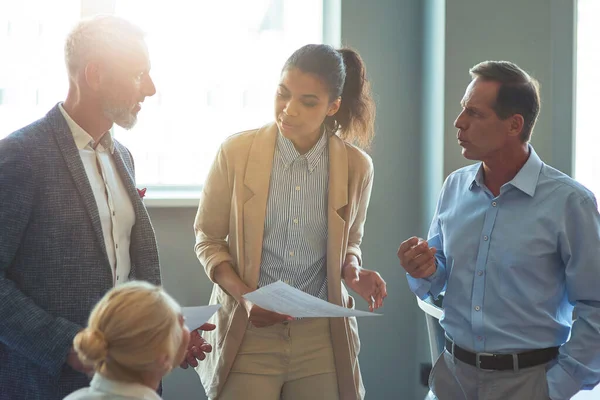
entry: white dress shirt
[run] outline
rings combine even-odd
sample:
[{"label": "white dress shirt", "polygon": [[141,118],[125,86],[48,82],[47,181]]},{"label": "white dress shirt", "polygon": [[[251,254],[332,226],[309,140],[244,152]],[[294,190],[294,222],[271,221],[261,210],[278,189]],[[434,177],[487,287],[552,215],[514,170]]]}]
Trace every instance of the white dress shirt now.
[{"label": "white dress shirt", "polygon": [[69,116],[60,103],[59,108],[65,119],[72,133],[88,178],[98,209],[104,241],[112,273],[114,286],[127,281],[131,269],[130,250],[130,237],[132,228],[135,223],[135,214],[132,203],[125,186],[120,176],[113,158],[114,144],[110,132],[106,133],[97,146],[92,137]]},{"label": "white dress shirt", "polygon": [[97,373],[93,377],[89,387],[78,390],[67,396],[64,400],[161,400],[161,397],[155,391],[148,387],[140,384],[134,383],[121,382],[110,380]]}]

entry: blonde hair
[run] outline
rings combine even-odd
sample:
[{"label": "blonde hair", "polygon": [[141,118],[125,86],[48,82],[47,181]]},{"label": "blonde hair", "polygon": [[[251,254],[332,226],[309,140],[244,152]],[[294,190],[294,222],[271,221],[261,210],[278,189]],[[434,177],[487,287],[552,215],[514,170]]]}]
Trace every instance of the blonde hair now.
[{"label": "blonde hair", "polygon": [[179,322],[181,308],[178,303],[161,288],[145,282],[132,281],[109,291],[94,308],[89,318],[88,327],[77,334],[74,340],[74,347],[79,357],[85,364],[93,366],[96,371],[102,374],[115,376],[124,381],[138,381],[142,372],[156,369],[158,357],[166,354],[171,367],[174,363],[183,337],[183,330]]}]

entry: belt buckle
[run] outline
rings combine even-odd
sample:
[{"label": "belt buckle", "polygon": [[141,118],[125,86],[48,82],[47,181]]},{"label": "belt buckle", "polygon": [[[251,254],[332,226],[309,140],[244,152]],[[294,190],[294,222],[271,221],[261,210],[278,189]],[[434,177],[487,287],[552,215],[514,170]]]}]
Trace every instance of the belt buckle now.
[{"label": "belt buckle", "polygon": [[487,371],[492,371],[492,369],[487,369],[481,368],[481,361],[480,357],[483,356],[495,357],[496,356],[492,353],[488,353],[482,352],[484,353],[476,353],[476,368]]}]

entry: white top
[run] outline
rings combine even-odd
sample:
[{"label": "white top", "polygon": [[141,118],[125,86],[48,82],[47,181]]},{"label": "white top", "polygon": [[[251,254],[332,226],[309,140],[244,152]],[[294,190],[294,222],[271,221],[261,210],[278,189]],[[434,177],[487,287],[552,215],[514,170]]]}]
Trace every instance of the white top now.
[{"label": "white top", "polygon": [[114,145],[111,135],[108,131],[97,145],[91,136],[72,119],[63,108],[62,104],[59,104],[59,108],[71,131],[77,147],[97,204],[105,245],[113,276],[113,286],[127,281],[131,269],[130,250],[130,237],[132,228],[135,223],[135,214],[132,203],[125,186],[120,176],[113,157]]},{"label": "white top", "polygon": [[137,383],[129,383],[114,381],[105,378],[96,372],[91,382],[90,387],[81,389],[67,396],[64,400],[153,400],[161,400],[161,397],[155,391],[148,387]]}]

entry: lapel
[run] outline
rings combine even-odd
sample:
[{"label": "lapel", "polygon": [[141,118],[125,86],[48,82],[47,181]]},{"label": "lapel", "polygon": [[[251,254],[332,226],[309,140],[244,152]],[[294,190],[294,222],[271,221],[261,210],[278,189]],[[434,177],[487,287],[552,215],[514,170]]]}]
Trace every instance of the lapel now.
[{"label": "lapel", "polygon": [[[341,268],[347,247],[347,231],[346,227],[348,212],[348,189],[349,183],[348,156],[346,146],[343,140],[336,135],[332,135],[329,140],[328,227],[327,252],[328,299],[331,303],[341,306],[346,306],[346,299],[342,298]],[[340,390],[340,399],[357,399],[354,382],[353,361],[350,353],[348,340],[352,340],[348,326],[348,319],[334,318],[330,322],[330,327],[335,356],[335,361]]]},{"label": "lapel", "polygon": [[146,214],[145,208],[135,185],[135,181],[133,175],[123,160],[123,156],[121,153],[121,146],[116,142],[115,145],[113,156],[114,161],[121,179],[125,186],[130,199],[133,205],[136,218],[136,224],[140,218]]},{"label": "lapel", "polygon": [[327,258],[328,280],[328,295],[330,302],[341,306],[341,287],[340,283],[341,267],[344,257],[346,224],[345,217],[347,213],[346,207],[348,203],[348,156],[344,141],[336,135],[332,135],[329,140],[329,156],[328,209],[328,229]]},{"label": "lapel", "polygon": [[244,238],[245,252],[248,258],[245,262],[243,274],[243,279],[250,288],[257,288],[262,254],[262,246],[267,203],[276,141],[278,131],[275,123],[271,123],[258,130],[251,146],[244,176],[243,210]]},{"label": "lapel", "polygon": [[71,175],[76,188],[82,200],[92,224],[101,253],[105,264],[110,265],[106,251],[98,209],[89,181],[78,150],[74,141],[72,133],[60,111],[57,104],[47,115],[46,117],[50,125],[60,151]]}]

